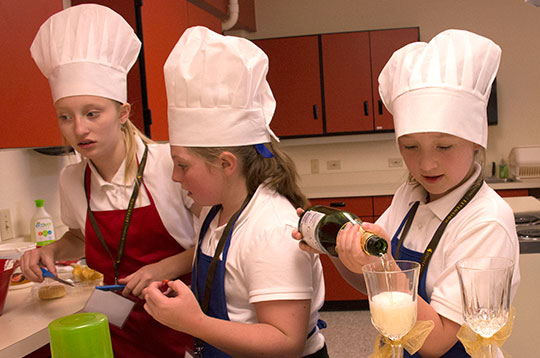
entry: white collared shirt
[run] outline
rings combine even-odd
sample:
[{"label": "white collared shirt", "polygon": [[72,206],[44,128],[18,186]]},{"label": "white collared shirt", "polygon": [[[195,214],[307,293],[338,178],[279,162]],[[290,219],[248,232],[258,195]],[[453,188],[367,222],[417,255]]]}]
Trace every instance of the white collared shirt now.
[{"label": "white collared shirt", "polygon": [[[193,247],[195,242],[194,231],[194,219],[188,208],[192,205],[193,201],[182,188],[180,184],[171,181],[173,165],[168,144],[149,144],[146,165],[143,177],[144,183],[150,192],[162,221],[168,232],[185,248]],[[88,160],[83,158],[80,162],[68,165],[61,171],[59,179],[59,187],[62,221],[70,228],[80,229],[84,234],[86,221],[87,207],[84,186],[84,174]],[[117,210],[126,210],[133,190],[133,180],[129,180],[128,184],[124,184],[125,160],[110,182],[105,181],[91,163],[91,200],[90,205],[91,209],[96,211]],[[151,204],[144,186],[141,187],[135,207],[142,207]],[[136,136],[137,157],[140,161],[144,152],[144,144],[140,138]]]},{"label": "white collared shirt", "polygon": [[[484,182],[477,194],[449,223],[432,257],[427,270],[426,291],[431,298],[430,305],[441,315],[459,324],[463,324],[461,296],[455,263],[462,258],[478,256],[503,256],[515,261],[512,288],[512,298],[514,297],[520,279],[519,272],[519,244],[515,227],[514,215],[509,205],[491,188]],[[403,184],[396,192],[391,205],[376,222],[384,228],[388,235],[393,236],[414,201],[421,201],[416,214],[403,244],[407,249],[423,253],[442,221],[459,201],[480,173],[480,166],[476,165],[474,174],[464,183],[440,199],[426,203],[427,191],[420,185]]]}]

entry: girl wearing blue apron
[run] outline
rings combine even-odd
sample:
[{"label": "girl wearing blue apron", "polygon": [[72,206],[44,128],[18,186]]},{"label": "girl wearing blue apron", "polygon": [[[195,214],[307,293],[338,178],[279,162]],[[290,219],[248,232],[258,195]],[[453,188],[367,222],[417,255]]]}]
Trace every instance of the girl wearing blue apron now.
[{"label": "girl wearing blue apron", "polygon": [[[418,306],[418,320],[433,320],[434,328],[414,357],[425,355],[449,358],[468,357],[456,336],[462,321],[460,289],[454,264],[457,260],[476,255],[503,256],[518,262],[519,248],[512,211],[506,202],[492,189],[483,183],[481,161],[487,145],[487,103],[500,60],[501,50],[492,40],[464,30],[446,30],[434,37],[429,43],[417,42],[405,46],[394,53],[383,69],[378,79],[381,98],[387,109],[393,116],[398,148],[409,173],[408,181],[397,190],[391,205],[374,224],[364,223],[363,229],[382,235],[394,234],[391,243],[393,258],[416,261],[421,263]],[[360,289],[364,288],[363,276],[350,274],[362,272],[362,266],[375,260],[361,252],[357,243],[359,231],[350,224],[339,235],[337,245],[343,275]],[[520,273],[516,267],[512,289],[515,294]],[[428,203],[420,207],[419,214],[414,220],[420,200]]]},{"label": "girl wearing blue apron", "polygon": [[195,251],[191,290],[179,280],[168,284],[178,297],[168,297],[159,291],[157,282],[144,291],[146,302],[145,308],[158,322],[196,337],[194,357],[223,358],[234,356],[328,358],[324,338],[319,329],[318,312],[324,301],[324,283],[319,256],[302,252],[292,239],[290,226],[295,226],[298,220],[295,208],[308,206],[307,200],[298,187],[296,170],[291,160],[277,148],[275,136],[269,126],[276,104],[266,79],[268,57],[250,41],[242,38],[217,34],[203,27],[198,26],[186,30],[172,51],[164,67],[169,107],[169,139],[174,166],[173,180],[180,182],[196,203],[203,206],[198,244]]}]

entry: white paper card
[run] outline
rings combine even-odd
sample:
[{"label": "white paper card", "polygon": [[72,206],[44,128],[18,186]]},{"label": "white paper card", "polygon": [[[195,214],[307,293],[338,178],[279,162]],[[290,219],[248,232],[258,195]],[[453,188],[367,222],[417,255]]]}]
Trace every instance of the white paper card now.
[{"label": "white paper card", "polygon": [[108,291],[104,291],[96,289],[83,309],[82,312],[96,312],[104,314],[107,316],[109,323],[113,324],[121,328],[132,309],[135,303],[127,298],[115,293]]}]

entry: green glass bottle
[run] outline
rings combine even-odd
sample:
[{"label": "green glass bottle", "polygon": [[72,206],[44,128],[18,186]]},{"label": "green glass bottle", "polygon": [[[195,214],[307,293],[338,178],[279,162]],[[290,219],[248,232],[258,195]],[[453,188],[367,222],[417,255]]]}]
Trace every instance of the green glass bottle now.
[{"label": "green glass bottle", "polygon": [[[362,220],[357,216],[351,213],[320,205],[317,205],[307,209],[301,216],[298,225],[298,231],[302,233],[303,237],[303,241],[311,247],[322,252],[332,256],[338,256],[336,249],[336,242],[339,231],[343,229],[346,224],[350,222],[354,223],[361,224]],[[382,256],[387,252],[388,246],[386,240],[370,232],[366,231],[359,227],[362,232],[361,239],[361,246],[366,254],[374,256]]]}]

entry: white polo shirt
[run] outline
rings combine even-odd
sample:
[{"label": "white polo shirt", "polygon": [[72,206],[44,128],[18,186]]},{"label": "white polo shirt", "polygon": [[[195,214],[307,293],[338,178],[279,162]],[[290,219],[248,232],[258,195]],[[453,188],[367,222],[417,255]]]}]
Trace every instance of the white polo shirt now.
[{"label": "white polo shirt", "polygon": [[[194,202],[182,188],[180,184],[172,181],[172,175],[173,165],[168,144],[149,144],[146,165],[142,180],[150,192],[162,221],[168,232],[185,248],[193,247],[195,243],[193,214],[188,209]],[[84,188],[84,173],[88,160],[84,159],[77,163],[71,164],[62,169],[59,179],[59,188],[62,220],[68,228],[80,229],[84,235],[87,212],[87,205]],[[126,210],[133,190],[133,179],[125,186],[124,181],[125,160],[111,181],[107,182],[103,179],[94,166],[90,162],[91,176],[91,209],[96,211],[115,210]],[[142,207],[151,204],[144,186],[141,187],[135,207]],[[137,151],[137,159],[141,159],[144,152],[144,144],[137,135],[136,139]]]},{"label": "white polo shirt", "polygon": [[[298,218],[295,208],[285,197],[270,189],[260,186],[236,223],[231,240],[231,244],[226,261],[225,290],[228,314],[231,321],[250,323],[258,323],[253,303],[276,300],[311,300],[311,311],[308,332],[315,326],[319,317],[318,312],[324,302],[324,284],[322,268],[318,255],[310,254],[301,250],[291,235],[292,228],[297,226]],[[205,255],[213,256],[220,237],[226,225],[217,227],[220,212],[210,225],[201,245],[201,250]],[[306,343],[303,355],[311,354],[321,349],[324,343],[324,336],[318,330]],[[202,224],[210,208],[204,207],[200,216]]]},{"label": "white polo shirt", "polygon": [[[515,260],[511,297],[515,295],[520,280],[519,269],[519,244],[515,227],[514,215],[510,207],[494,190],[484,183],[476,195],[449,223],[432,257],[427,270],[426,291],[431,298],[430,305],[441,315],[459,324],[463,324],[461,295],[455,263],[462,258],[473,257],[500,256]],[[409,209],[415,201],[421,201],[403,246],[411,250],[423,253],[441,222],[459,201],[480,173],[480,166],[476,165],[474,174],[463,184],[443,197],[430,203],[426,203],[427,191],[420,185],[403,184],[396,192],[391,205],[376,222],[384,228],[388,235],[393,236]]]}]

